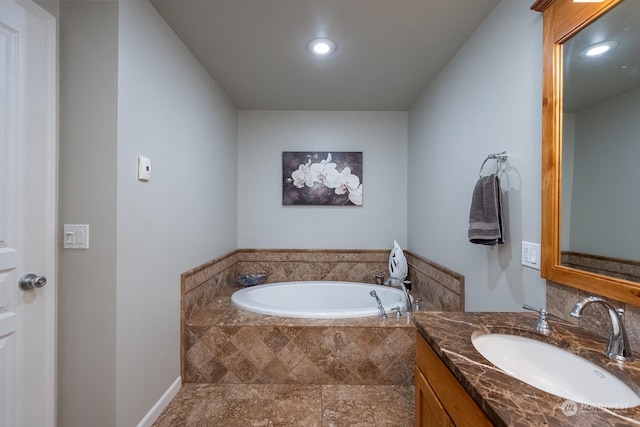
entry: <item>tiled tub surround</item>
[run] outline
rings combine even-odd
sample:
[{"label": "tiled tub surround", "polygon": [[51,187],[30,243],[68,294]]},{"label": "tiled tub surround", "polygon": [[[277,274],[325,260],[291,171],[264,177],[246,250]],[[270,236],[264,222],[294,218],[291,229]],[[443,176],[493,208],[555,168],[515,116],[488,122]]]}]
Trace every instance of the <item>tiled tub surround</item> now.
[{"label": "tiled tub surround", "polygon": [[181,307],[182,325],[200,311],[214,302],[217,295],[227,295],[226,289],[233,285],[233,278],[243,274],[257,272],[268,274],[267,283],[286,281],[317,280],[340,280],[369,283],[373,283],[375,272],[387,270],[388,255],[383,251],[356,251],[336,250],[330,251],[308,250],[245,250],[238,250],[204,264],[182,274],[181,281]]},{"label": "tiled tub surround", "polygon": [[[374,275],[379,272],[388,275],[388,250],[296,250],[240,249],[183,273],[181,279],[182,314],[183,320],[189,318],[212,302],[217,294],[231,284],[236,276],[252,272],[263,272],[269,275],[267,283],[284,281],[317,280],[329,281],[334,280],[374,283]],[[409,277],[414,284],[413,295],[427,304],[444,311],[464,311],[464,276],[450,270],[440,265],[406,251],[405,253],[409,266]]]},{"label": "tiled tub surround", "polygon": [[[574,415],[565,415],[562,411],[564,399],[539,390],[507,375],[494,367],[475,350],[470,337],[475,331],[506,333],[527,336],[563,347],[602,366],[618,369],[603,353],[607,342],[557,319],[549,319],[556,331],[548,338],[534,332],[534,325],[537,315],[528,313],[457,313],[421,312],[414,315],[417,328],[466,390],[496,426],[605,426],[640,425],[640,407],[628,409],[603,409],[578,405],[578,412]],[[640,360],[625,363],[623,369],[627,375],[640,384]]]},{"label": "tiled tub surround", "polygon": [[409,385],[413,383],[414,340],[415,326],[405,315],[399,320],[393,317],[385,321],[372,317],[352,319],[298,319],[270,316],[253,313],[231,306],[230,295],[240,287],[233,284],[220,293],[214,302],[187,321],[185,326],[186,344],[183,374],[183,383],[241,384],[341,384],[364,385]]},{"label": "tiled tub surround", "polygon": [[[252,272],[264,272],[270,274],[267,283],[306,280],[331,280],[373,283],[377,272],[387,273],[389,251],[247,250],[238,250],[183,274],[181,286],[182,375],[183,387],[153,426],[227,425],[232,426],[263,425],[274,426],[413,426],[413,367],[415,359],[415,325],[406,317],[382,321],[376,317],[326,320],[273,317],[243,311],[231,305],[229,296],[240,287],[232,282],[236,276]],[[421,301],[422,309],[459,310],[464,306],[464,277],[407,252],[410,278],[414,283],[413,295]]]},{"label": "tiled tub surround", "polygon": [[[414,357],[410,347],[388,349],[390,343],[402,337],[398,328],[413,341],[411,324],[396,325],[394,319],[383,324],[376,318],[320,321],[279,318],[248,313],[231,306],[229,297],[238,287],[233,282],[233,277],[250,272],[262,272],[270,274],[267,283],[283,281],[312,280],[340,280],[373,283],[376,272],[388,272],[388,250],[251,250],[245,249],[236,251],[184,273],[181,282],[182,382],[253,382],[264,383],[273,382],[310,383],[313,376],[303,368],[313,365],[323,373],[316,378],[329,384],[403,384],[411,382],[412,369],[384,373],[392,363],[404,357]],[[445,268],[407,252],[410,277],[415,284],[412,294],[421,300],[422,309],[461,310],[464,304],[464,277]],[[280,354],[292,350],[310,353],[298,361],[299,356]],[[309,347],[308,342],[327,342],[324,348]],[[364,357],[364,361],[354,367],[351,357]],[[244,355],[262,359],[253,361],[248,357],[232,359],[229,355]],[[253,342],[262,352],[253,352],[246,343]],[[327,362],[339,354],[340,362]],[[307,336],[313,333],[316,338],[312,339]]]},{"label": "tiled tub surround", "polygon": [[465,311],[465,283],[464,276],[426,259],[413,254],[410,252],[405,252],[409,269],[409,278],[412,282],[413,288],[412,293],[429,307],[433,307],[438,310],[445,311]]}]

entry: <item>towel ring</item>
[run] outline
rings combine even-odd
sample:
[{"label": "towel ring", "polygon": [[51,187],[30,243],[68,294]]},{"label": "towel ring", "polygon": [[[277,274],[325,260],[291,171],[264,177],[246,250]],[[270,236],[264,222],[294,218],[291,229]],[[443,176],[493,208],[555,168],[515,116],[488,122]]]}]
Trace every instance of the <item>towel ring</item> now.
[{"label": "towel ring", "polygon": [[504,151],[503,152],[494,154],[490,154],[486,157],[481,166],[479,172],[479,177],[482,177],[482,171],[485,165],[488,160],[497,160],[496,171],[497,174],[499,170],[502,163],[507,160],[508,156],[508,152]]}]

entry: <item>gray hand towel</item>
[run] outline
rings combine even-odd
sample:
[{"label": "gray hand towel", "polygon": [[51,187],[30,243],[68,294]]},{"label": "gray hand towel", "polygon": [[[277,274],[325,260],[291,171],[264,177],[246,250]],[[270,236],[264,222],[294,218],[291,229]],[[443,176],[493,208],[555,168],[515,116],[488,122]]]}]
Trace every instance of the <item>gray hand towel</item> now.
[{"label": "gray hand towel", "polygon": [[469,225],[468,236],[471,243],[489,245],[504,244],[504,239],[501,206],[501,194],[499,178],[495,173],[490,175],[481,177],[476,184],[473,193],[469,218]]}]

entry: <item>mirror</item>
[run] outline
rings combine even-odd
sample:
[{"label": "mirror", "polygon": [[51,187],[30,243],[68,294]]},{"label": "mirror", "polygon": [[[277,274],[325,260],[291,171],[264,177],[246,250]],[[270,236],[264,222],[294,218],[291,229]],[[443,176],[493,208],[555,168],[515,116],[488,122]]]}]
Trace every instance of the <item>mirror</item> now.
[{"label": "mirror", "polygon": [[561,264],[640,283],[640,228],[636,222],[640,217],[640,196],[636,191],[640,176],[637,162],[640,158],[640,36],[640,1],[626,1],[613,8],[563,43],[563,74],[561,246]]},{"label": "mirror", "polygon": [[[640,228],[633,221],[640,216],[640,198],[636,193],[640,180],[640,168],[636,161],[640,158],[640,60],[638,41],[640,37],[640,2],[633,0],[607,0],[587,3],[570,0],[539,0],[531,8],[543,13],[543,138],[542,171],[542,276],[549,280],[640,306]],[[588,57],[585,48],[607,40],[611,51],[599,57]]]}]

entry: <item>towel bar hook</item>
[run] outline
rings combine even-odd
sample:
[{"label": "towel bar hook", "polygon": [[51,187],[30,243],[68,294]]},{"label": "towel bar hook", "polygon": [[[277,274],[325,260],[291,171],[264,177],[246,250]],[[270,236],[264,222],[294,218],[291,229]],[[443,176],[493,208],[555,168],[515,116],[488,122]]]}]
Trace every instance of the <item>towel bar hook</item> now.
[{"label": "towel bar hook", "polygon": [[496,169],[496,173],[498,173],[500,169],[501,164],[505,161],[506,161],[508,157],[508,153],[506,151],[500,152],[502,153],[489,154],[485,159],[480,167],[479,176],[482,177],[482,171],[485,165],[488,160],[496,160],[497,162]]}]

